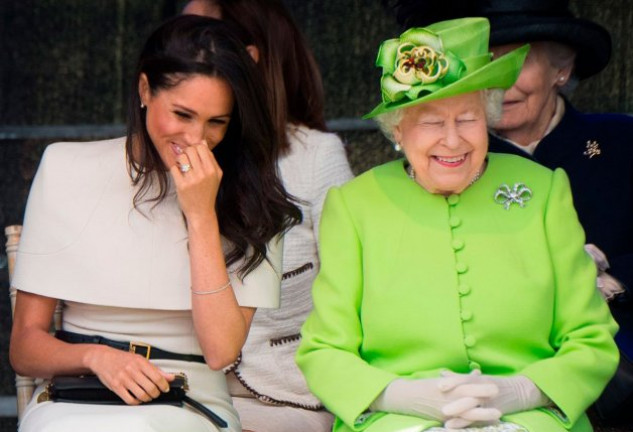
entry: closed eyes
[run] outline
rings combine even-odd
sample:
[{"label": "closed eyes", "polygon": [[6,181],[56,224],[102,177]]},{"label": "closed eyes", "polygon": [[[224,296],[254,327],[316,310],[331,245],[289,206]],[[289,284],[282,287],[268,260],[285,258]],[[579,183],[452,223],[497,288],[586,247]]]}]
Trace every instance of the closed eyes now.
[{"label": "closed eyes", "polygon": [[179,117],[185,119],[191,119],[192,117],[193,116],[189,113],[182,111],[174,111],[175,114]]},{"label": "closed eyes", "polygon": [[[209,124],[214,125],[224,125],[228,123],[229,119],[227,118],[221,117],[217,117],[219,118],[211,118],[208,122]],[[177,110],[173,112],[180,118],[184,120],[192,120],[194,117],[191,113]]]}]

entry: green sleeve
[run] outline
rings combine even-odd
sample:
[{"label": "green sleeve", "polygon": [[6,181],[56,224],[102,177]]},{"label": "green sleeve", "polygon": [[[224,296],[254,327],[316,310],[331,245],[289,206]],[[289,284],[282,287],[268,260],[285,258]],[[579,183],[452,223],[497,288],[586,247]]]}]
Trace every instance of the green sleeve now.
[{"label": "green sleeve", "polygon": [[583,247],[585,238],[574,208],[568,178],[563,170],[557,169],[553,174],[552,185],[548,199],[544,222],[555,281],[555,307],[550,342],[556,351],[555,356],[532,364],[520,373],[529,377],[557,406],[565,415],[568,421],[563,423],[568,428],[575,423],[588,407],[600,394],[615,371],[618,360],[618,352],[613,338],[618,326],[611,317],[608,307],[596,289],[596,267]]},{"label": "green sleeve", "polygon": [[[355,425],[356,420],[382,391],[396,376],[390,372],[370,366],[360,355],[363,333],[360,316],[363,287],[363,245],[352,216],[348,210],[341,190],[332,187],[327,196],[322,215],[320,231],[320,247],[321,269],[313,285],[313,296],[314,308],[302,328],[302,340],[297,353],[296,360],[306,379],[311,391],[321,400],[328,409],[354,430],[360,430],[368,426],[372,421]],[[380,413],[370,417],[379,417]]]}]

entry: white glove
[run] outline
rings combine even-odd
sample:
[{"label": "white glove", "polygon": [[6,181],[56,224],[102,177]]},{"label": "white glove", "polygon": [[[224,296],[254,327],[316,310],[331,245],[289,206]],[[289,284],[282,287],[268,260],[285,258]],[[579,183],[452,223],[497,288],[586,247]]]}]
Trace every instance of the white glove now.
[{"label": "white glove", "polygon": [[597,287],[603,298],[608,302],[612,300],[618,295],[625,291],[622,285],[619,281],[609,274],[605,272],[599,272],[597,278]]},{"label": "white glove", "polygon": [[606,256],[598,247],[593,244],[585,244],[585,251],[591,256],[595,263],[598,271],[596,286],[603,298],[608,302],[625,291],[621,283],[605,271],[610,267]]},{"label": "white glove", "polygon": [[[519,375],[508,377],[500,377],[470,373],[471,382],[492,383],[496,385],[498,389],[497,395],[485,400],[482,404],[471,409],[459,412],[453,410],[449,407],[443,411],[451,418],[445,423],[445,427],[452,429],[461,429],[476,423],[477,426],[494,423],[501,415],[528,410],[547,405],[551,402],[529,378]],[[500,415],[495,418],[486,417],[486,412],[493,407]],[[460,375],[446,370],[441,376],[448,377],[455,377]]]},{"label": "white glove", "polygon": [[482,375],[481,378],[484,382],[492,382],[498,386],[499,393],[484,404],[487,407],[492,407],[497,409],[503,414],[525,411],[545,406],[551,403],[550,399],[535,385],[531,379],[521,375],[515,375],[507,377],[502,377],[486,375]]},{"label": "white glove", "polygon": [[[498,394],[497,386],[489,382],[480,381],[477,373],[467,375],[459,374],[443,377],[411,380],[405,379],[397,379],[391,382],[370,406],[370,410],[405,414],[425,417],[444,422],[450,419],[453,413],[460,413],[470,411],[479,407]],[[485,420],[497,420],[501,414],[496,408],[477,408],[476,417],[485,417]]]},{"label": "white glove", "polygon": [[584,247],[585,251],[591,256],[599,272],[602,271],[606,271],[610,267],[606,256],[596,245],[592,244],[585,244]]}]

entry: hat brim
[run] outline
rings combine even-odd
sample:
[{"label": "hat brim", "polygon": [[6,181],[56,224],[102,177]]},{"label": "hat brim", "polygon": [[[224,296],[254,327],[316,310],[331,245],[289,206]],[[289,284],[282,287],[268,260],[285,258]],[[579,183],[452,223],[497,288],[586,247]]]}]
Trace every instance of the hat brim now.
[{"label": "hat brim", "polygon": [[471,73],[452,83],[434,92],[425,95],[414,100],[404,99],[394,102],[384,102],[377,106],[369,113],[363,116],[364,119],[369,119],[381,114],[399,109],[408,107],[435,100],[443,99],[488,88],[501,88],[506,89],[512,86],[517,79],[526,56],[529,50],[529,45],[525,45],[504,55]]},{"label": "hat brim", "polygon": [[563,43],[573,48],[576,53],[575,72],[579,79],[584,79],[593,75],[604,69],[610,60],[612,47],[611,38],[607,30],[594,22],[579,18],[567,17],[549,17],[525,15],[493,15],[488,17],[491,25],[490,45],[494,46],[515,43],[526,43],[538,41],[551,41]]}]

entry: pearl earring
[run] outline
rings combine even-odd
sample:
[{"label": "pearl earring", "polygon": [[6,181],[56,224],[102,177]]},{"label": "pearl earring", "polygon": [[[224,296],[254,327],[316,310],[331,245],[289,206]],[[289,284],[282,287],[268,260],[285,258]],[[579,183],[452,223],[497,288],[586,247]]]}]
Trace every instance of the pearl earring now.
[{"label": "pearl earring", "polygon": [[394,142],[393,147],[396,152],[400,152],[402,151],[402,147],[401,147],[400,143],[396,142]]},{"label": "pearl earring", "polygon": [[561,83],[565,81],[566,78],[564,76],[560,76],[562,77],[559,77],[559,82],[561,82]]},{"label": "pearl earring", "polygon": [[140,104],[140,108],[143,109],[145,108],[145,105],[141,100]]}]

